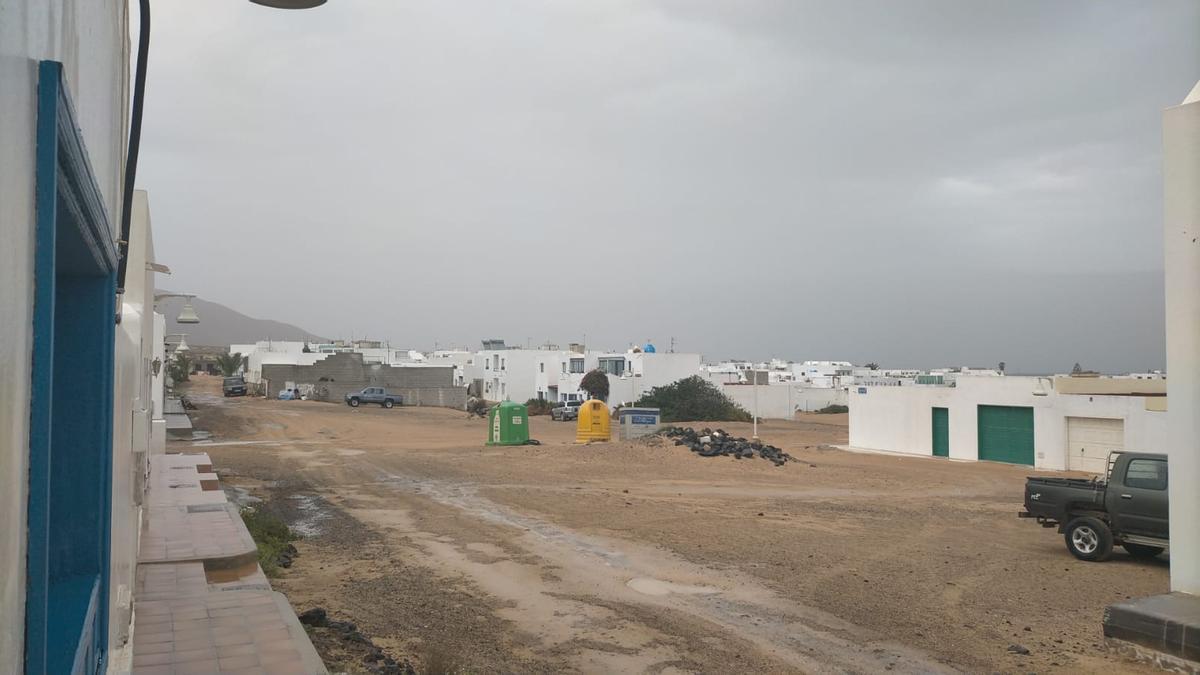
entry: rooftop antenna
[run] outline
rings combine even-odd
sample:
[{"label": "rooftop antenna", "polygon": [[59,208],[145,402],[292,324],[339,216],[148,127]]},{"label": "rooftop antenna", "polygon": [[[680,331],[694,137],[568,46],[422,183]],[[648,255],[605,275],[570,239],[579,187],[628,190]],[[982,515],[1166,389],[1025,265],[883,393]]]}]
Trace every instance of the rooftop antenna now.
[{"label": "rooftop antenna", "polygon": [[674,353],[675,351],[675,345],[676,341],[675,337],[672,336],[670,339],[670,353]]}]

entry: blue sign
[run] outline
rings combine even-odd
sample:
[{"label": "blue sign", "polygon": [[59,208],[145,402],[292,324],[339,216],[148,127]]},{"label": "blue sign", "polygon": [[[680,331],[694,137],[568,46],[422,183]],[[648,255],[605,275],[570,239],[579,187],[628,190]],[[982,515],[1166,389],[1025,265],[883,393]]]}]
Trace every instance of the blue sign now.
[{"label": "blue sign", "polygon": [[637,425],[653,425],[658,424],[658,418],[653,415],[630,415],[630,423]]},{"label": "blue sign", "polygon": [[867,394],[867,388],[865,387],[859,387],[858,389],[858,393],[863,395]]}]

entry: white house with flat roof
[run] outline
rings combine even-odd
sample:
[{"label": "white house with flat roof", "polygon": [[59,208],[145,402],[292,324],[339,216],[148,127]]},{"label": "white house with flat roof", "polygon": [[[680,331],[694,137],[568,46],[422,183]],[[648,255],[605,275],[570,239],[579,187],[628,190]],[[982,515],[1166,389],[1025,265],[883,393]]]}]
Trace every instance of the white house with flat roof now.
[{"label": "white house with flat roof", "polygon": [[852,387],[849,393],[849,445],[853,448],[964,460],[991,460],[1049,469],[1103,473],[1108,453],[1119,449],[1165,453],[1166,415],[1165,380],[1095,377],[959,376],[952,386]]},{"label": "white house with flat roof", "polygon": [[554,348],[530,349],[485,349],[475,353],[471,363],[464,368],[467,383],[483,398],[494,401],[508,400],[519,402],[535,399],[555,401],[585,400],[586,395],[578,386],[587,372],[599,369],[607,375],[610,383],[609,403],[631,403],[654,387],[664,385],[701,373],[701,356],[695,353],[653,352],[633,349],[624,352],[590,351],[578,348],[565,350]]}]

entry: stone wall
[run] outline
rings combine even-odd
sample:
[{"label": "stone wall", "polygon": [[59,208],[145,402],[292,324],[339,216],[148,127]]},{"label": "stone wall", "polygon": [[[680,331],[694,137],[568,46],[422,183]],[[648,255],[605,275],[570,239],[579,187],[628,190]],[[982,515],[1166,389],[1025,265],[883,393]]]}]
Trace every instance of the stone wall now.
[{"label": "stone wall", "polygon": [[380,386],[402,396],[404,405],[440,406],[461,409],[465,408],[467,396],[466,387],[453,386],[454,366],[390,366],[378,364],[364,364],[361,353],[338,353],[310,365],[282,364],[263,364],[262,375],[269,396],[273,396],[289,382],[294,382],[302,391],[319,400],[341,402],[345,394],[370,386]]}]

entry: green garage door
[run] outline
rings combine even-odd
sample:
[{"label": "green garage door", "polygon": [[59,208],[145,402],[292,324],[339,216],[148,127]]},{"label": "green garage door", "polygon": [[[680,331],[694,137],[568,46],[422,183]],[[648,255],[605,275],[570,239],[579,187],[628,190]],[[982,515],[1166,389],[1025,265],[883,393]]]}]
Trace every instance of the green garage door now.
[{"label": "green garage door", "polygon": [[934,407],[932,410],[932,452],[933,456],[944,457],[949,457],[948,413],[948,408]]},{"label": "green garage door", "polygon": [[1034,434],[1033,411],[1031,407],[997,406],[979,405],[978,410],[978,459],[988,460],[1033,466],[1034,462]]}]

